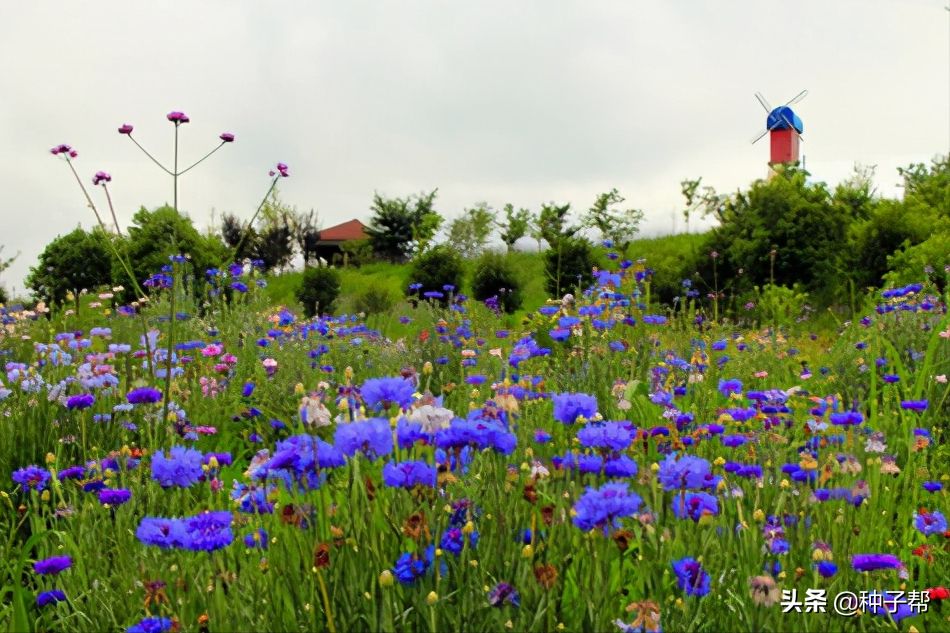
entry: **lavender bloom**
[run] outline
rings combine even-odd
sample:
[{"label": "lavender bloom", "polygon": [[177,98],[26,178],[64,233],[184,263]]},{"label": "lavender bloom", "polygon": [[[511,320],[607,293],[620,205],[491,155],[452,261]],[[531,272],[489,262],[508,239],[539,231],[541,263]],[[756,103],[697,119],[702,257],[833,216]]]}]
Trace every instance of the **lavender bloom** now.
[{"label": "lavender bloom", "polygon": [[412,403],[415,386],[404,378],[399,377],[395,378],[379,378],[366,380],[359,391],[368,409],[387,409],[396,404],[402,409],[408,408]]},{"label": "lavender bloom", "polygon": [[598,405],[596,398],[590,395],[581,393],[564,393],[552,395],[552,399],[554,404],[554,418],[559,421],[565,424],[572,424],[581,416],[589,420],[597,413]]},{"label": "lavender bloom", "polygon": [[46,487],[47,483],[51,477],[50,471],[31,465],[15,471],[12,476],[13,481],[28,488],[32,488],[38,491],[43,491]]},{"label": "lavender bloom", "polygon": [[573,519],[575,526],[584,531],[588,531],[598,527],[605,527],[617,518],[631,516],[639,513],[643,500],[635,493],[629,491],[626,483],[618,482],[610,482],[597,489],[589,487],[574,506],[575,515]]},{"label": "lavender bloom", "polygon": [[33,566],[36,573],[42,575],[56,575],[67,569],[71,566],[72,561],[70,556],[56,556],[47,559],[36,561]]},{"label": "lavender bloom", "polygon": [[152,404],[161,401],[163,396],[161,391],[148,387],[144,387],[140,388],[134,389],[127,394],[127,401],[131,404]]},{"label": "lavender bloom", "polygon": [[386,485],[391,487],[412,488],[418,485],[436,487],[437,474],[435,466],[430,465],[423,461],[404,461],[399,463],[389,462],[383,468],[383,478]]},{"label": "lavender bloom", "polygon": [[84,393],[71,396],[67,399],[66,406],[69,410],[78,409],[85,409],[91,407],[95,401],[93,394]]},{"label": "lavender bloom", "polygon": [[189,487],[203,479],[202,460],[203,456],[200,451],[180,446],[171,447],[168,458],[163,452],[157,452],[152,458],[152,479],[159,482],[164,489],[172,486]]}]

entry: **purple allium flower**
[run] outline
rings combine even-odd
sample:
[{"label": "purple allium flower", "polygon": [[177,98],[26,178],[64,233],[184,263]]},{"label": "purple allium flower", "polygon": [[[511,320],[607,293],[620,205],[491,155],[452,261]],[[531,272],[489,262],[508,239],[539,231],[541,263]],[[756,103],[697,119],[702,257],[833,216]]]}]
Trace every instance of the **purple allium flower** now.
[{"label": "purple allium flower", "polygon": [[411,381],[401,377],[372,378],[365,382],[360,389],[360,393],[368,409],[388,409],[395,404],[404,410],[412,404],[415,387]]},{"label": "purple allium flower", "polygon": [[37,574],[46,575],[56,575],[67,569],[71,566],[72,561],[70,556],[57,556],[34,562],[34,569]]},{"label": "purple allium flower", "polygon": [[574,507],[575,515],[573,519],[574,525],[585,532],[599,527],[605,527],[617,518],[631,516],[639,513],[643,502],[637,494],[629,491],[627,483],[621,482],[611,482],[604,484],[599,490],[589,486]]},{"label": "purple allium flower", "polygon": [[186,123],[190,121],[189,117],[182,112],[176,111],[168,113],[167,118],[168,120],[178,125],[182,123]]},{"label": "purple allium flower", "polygon": [[718,498],[714,495],[702,492],[695,493],[690,491],[684,495],[679,493],[674,497],[672,505],[675,516],[680,519],[690,518],[696,523],[705,515],[715,516],[719,514],[719,509]]},{"label": "purple allium flower", "polygon": [[710,591],[710,577],[699,562],[692,558],[687,557],[671,563],[677,578],[677,583],[680,589],[684,591],[687,595],[701,597],[707,595]]},{"label": "purple allium flower", "polygon": [[149,387],[143,387],[134,389],[127,394],[127,401],[131,404],[152,404],[161,401],[163,397],[162,392],[156,389]]},{"label": "purple allium flower", "polygon": [[123,124],[122,126],[118,128],[118,133],[125,135],[130,135],[134,129],[132,125],[127,124]]},{"label": "purple allium flower", "polygon": [[47,470],[34,465],[29,466],[18,470],[12,474],[13,481],[25,487],[34,489],[38,491],[43,491],[46,487],[47,483],[51,477],[51,473]]},{"label": "purple allium flower", "polygon": [[489,602],[492,607],[500,607],[507,603],[517,607],[520,605],[520,598],[518,593],[511,584],[501,582],[488,592],[488,598]]},{"label": "purple allium flower", "polygon": [[552,400],[554,404],[554,418],[559,421],[565,424],[572,424],[581,416],[589,420],[597,413],[598,407],[597,399],[593,396],[581,393],[564,393],[552,395]]},{"label": "purple allium flower", "polygon": [[386,485],[391,487],[412,488],[419,485],[435,488],[437,477],[437,472],[435,467],[423,461],[411,461],[389,462],[383,468],[383,478]]},{"label": "purple allium flower", "polygon": [[100,184],[104,184],[112,181],[111,175],[103,171],[97,171],[92,180],[94,186],[98,186]]},{"label": "purple allium flower", "polygon": [[127,629],[127,633],[162,633],[173,630],[174,624],[168,617],[149,617],[142,620],[137,624]]},{"label": "purple allium flower", "polygon": [[36,603],[38,607],[43,607],[49,604],[53,604],[67,600],[65,594],[62,590],[54,589],[54,590],[43,592],[37,595]]},{"label": "purple allium flower", "polygon": [[172,486],[189,487],[201,480],[203,476],[202,463],[203,456],[200,451],[180,446],[175,446],[170,449],[168,458],[164,452],[156,452],[152,460],[152,479],[159,482],[164,489]]},{"label": "purple allium flower", "polygon": [[126,503],[131,497],[131,492],[126,489],[104,489],[99,491],[98,497],[101,504],[114,506]]},{"label": "purple allium flower", "polygon": [[942,534],[948,530],[948,521],[941,512],[937,511],[929,513],[923,510],[919,513],[915,513],[914,527],[925,536],[936,534]]},{"label": "purple allium flower", "polygon": [[897,569],[903,566],[900,560],[895,556],[887,554],[861,554],[852,556],[852,565],[855,571],[863,572],[884,569]]},{"label": "purple allium flower", "polygon": [[66,407],[71,410],[76,409],[85,409],[91,407],[95,401],[94,395],[87,393],[74,395],[69,397],[66,402]]},{"label": "purple allium flower", "polygon": [[235,137],[232,133],[222,133],[219,138],[222,142],[229,143],[233,142]]}]

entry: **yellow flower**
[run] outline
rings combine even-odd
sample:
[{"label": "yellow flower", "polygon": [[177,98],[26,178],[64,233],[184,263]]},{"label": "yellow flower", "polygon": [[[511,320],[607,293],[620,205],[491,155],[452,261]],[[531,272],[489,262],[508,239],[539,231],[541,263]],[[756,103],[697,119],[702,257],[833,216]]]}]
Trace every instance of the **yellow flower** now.
[{"label": "yellow flower", "polygon": [[391,587],[394,583],[394,579],[393,575],[390,570],[385,570],[380,574],[379,579],[380,585],[384,587]]},{"label": "yellow flower", "polygon": [[474,533],[475,529],[474,523],[472,521],[468,521],[462,529],[463,534],[468,535]]},{"label": "yellow flower", "polygon": [[304,385],[301,383],[297,383],[295,386],[295,395],[302,396],[305,392]]},{"label": "yellow flower", "polygon": [[430,591],[428,595],[427,596],[426,600],[429,605],[434,605],[438,600],[438,594],[434,591]]},{"label": "yellow flower", "polygon": [[753,519],[757,521],[761,521],[765,519],[765,514],[763,510],[761,509],[756,509],[753,514]]},{"label": "yellow flower", "polygon": [[524,545],[522,552],[522,558],[530,558],[534,555],[534,550],[531,544]]},{"label": "yellow flower", "polygon": [[423,374],[431,374],[433,371],[433,366],[431,362],[427,361],[423,366]]},{"label": "yellow flower", "polygon": [[354,376],[354,371],[352,367],[351,366],[347,366],[344,371],[344,375],[346,379],[351,380]]},{"label": "yellow flower", "polygon": [[49,464],[53,464],[56,460],[55,455],[52,453],[47,453],[46,458],[46,463]]},{"label": "yellow flower", "polygon": [[725,464],[727,462],[726,461],[723,457],[719,456],[713,461],[713,465],[717,466],[721,466]]}]

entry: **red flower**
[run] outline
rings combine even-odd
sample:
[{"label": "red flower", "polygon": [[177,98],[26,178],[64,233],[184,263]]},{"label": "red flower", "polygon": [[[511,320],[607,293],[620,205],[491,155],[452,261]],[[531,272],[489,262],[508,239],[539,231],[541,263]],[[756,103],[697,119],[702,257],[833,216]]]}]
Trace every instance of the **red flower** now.
[{"label": "red flower", "polygon": [[928,595],[931,600],[944,600],[950,598],[950,592],[944,587],[940,586],[935,588],[927,589],[925,591]]}]

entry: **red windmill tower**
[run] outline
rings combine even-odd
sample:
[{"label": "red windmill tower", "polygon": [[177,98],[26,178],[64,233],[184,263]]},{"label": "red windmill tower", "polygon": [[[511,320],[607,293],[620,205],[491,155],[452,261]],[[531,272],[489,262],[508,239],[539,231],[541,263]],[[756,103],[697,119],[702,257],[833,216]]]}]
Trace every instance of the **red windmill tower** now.
[{"label": "red windmill tower", "polygon": [[756,98],[768,114],[766,124],[766,129],[751,140],[753,144],[763,138],[766,134],[770,135],[771,152],[769,166],[773,167],[778,164],[795,163],[799,161],[799,147],[803,130],[802,120],[793,112],[790,106],[800,102],[808,93],[805,89],[786,104],[773,109],[759,92],[755,94]]}]

